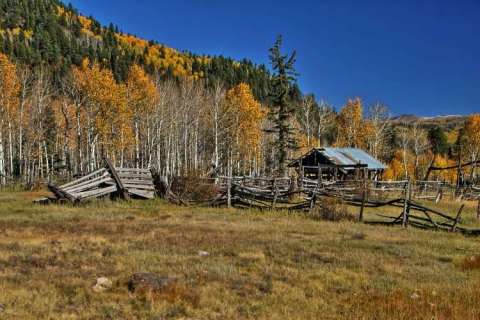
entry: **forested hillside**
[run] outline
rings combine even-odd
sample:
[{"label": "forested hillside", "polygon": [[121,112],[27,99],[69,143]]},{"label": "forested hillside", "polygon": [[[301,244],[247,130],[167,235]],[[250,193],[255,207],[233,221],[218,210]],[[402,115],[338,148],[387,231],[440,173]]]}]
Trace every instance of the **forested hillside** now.
[{"label": "forested hillside", "polygon": [[205,79],[210,85],[219,81],[229,87],[244,82],[249,84],[256,97],[262,101],[266,99],[270,76],[266,67],[262,65],[258,66],[247,60],[237,61],[220,56],[213,57],[196,55],[188,52],[181,52],[153,41],[148,41],[120,31],[115,25],[103,26],[92,17],[81,16],[73,6],[65,6],[60,0],[0,0],[0,29],[1,51],[11,57],[13,61],[34,67],[47,65],[54,72],[57,82],[69,72],[71,65],[80,66],[84,58],[88,57],[90,61],[98,62],[101,66],[109,68],[117,81],[125,81],[130,67],[135,64],[141,65],[150,75],[158,74],[165,78],[180,78]]},{"label": "forested hillside", "polygon": [[[31,185],[35,182],[53,179],[60,175],[79,175],[97,168],[105,156],[121,166],[153,167],[164,175],[205,175],[212,172],[241,175],[284,175],[287,162],[313,147],[330,146],[362,148],[389,165],[384,179],[422,179],[429,175],[431,167],[451,167],[461,162],[476,162],[480,155],[480,114],[454,120],[428,121],[414,118],[392,119],[387,106],[379,103],[366,106],[361,99],[352,97],[339,110],[311,95],[302,94],[296,83],[295,54],[281,53],[281,38],[270,51],[271,68],[256,65],[248,60],[237,61],[219,56],[203,56],[181,51],[122,32],[116,25],[103,26],[92,17],[86,17],[57,0],[0,0],[0,184],[19,182]],[[459,174],[465,179],[474,180],[478,175],[474,167],[431,172],[430,178],[455,182]]]}]

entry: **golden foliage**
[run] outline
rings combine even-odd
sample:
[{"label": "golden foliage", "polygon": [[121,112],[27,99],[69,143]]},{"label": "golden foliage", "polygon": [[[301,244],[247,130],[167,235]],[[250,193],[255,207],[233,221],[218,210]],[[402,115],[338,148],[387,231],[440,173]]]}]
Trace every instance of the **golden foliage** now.
[{"label": "golden foliage", "polygon": [[236,150],[240,158],[248,158],[257,157],[260,153],[260,145],[263,133],[262,126],[266,114],[261,105],[254,97],[248,84],[241,83],[228,91],[226,95],[225,111],[227,118],[229,135],[233,138],[233,144],[232,149]]},{"label": "golden foliage", "polygon": [[[456,168],[454,169],[445,170],[437,171],[433,172],[432,177],[435,180],[439,180],[448,182],[453,183],[455,183],[457,179],[457,170]],[[441,155],[438,155],[435,160],[434,165],[436,167],[448,167],[456,165],[456,161],[453,160]]]},{"label": "golden foliage", "polygon": [[402,180],[407,178],[406,174],[410,177],[414,176],[415,167],[413,161],[413,156],[411,153],[407,152],[405,156],[401,150],[397,150],[395,153],[393,158],[388,167],[384,172],[383,177],[384,180]]},{"label": "golden foliage", "polygon": [[18,80],[17,73],[17,69],[15,65],[10,61],[6,55],[0,53],[0,117],[10,122],[14,121],[19,104],[19,100],[20,84]]},{"label": "golden foliage", "polygon": [[363,124],[364,124],[363,117],[363,107],[360,98],[356,98],[354,99],[349,99],[346,105],[342,109],[339,114],[337,118],[338,130],[337,140],[336,145],[340,147],[365,147],[364,139]]},{"label": "golden foliage", "polygon": [[132,130],[130,126],[132,115],[127,106],[127,95],[125,85],[117,84],[110,69],[103,69],[96,63],[91,64],[86,58],[80,67],[73,67],[73,73],[74,83],[78,90],[83,95],[88,116],[94,123],[95,134],[98,134],[101,142],[109,149],[115,144],[125,147],[131,144],[132,138]]},{"label": "golden foliage", "polygon": [[150,77],[146,74],[143,68],[137,65],[133,65],[130,69],[126,83],[128,104],[129,106],[137,116],[145,115],[153,109],[155,102],[158,97],[158,94],[154,83]]},{"label": "golden foliage", "polygon": [[138,54],[142,54],[146,52],[145,60],[147,64],[151,65],[158,70],[165,73],[169,68],[175,77],[183,77],[196,80],[205,76],[202,72],[198,73],[193,71],[193,66],[194,62],[201,64],[207,64],[210,62],[210,58],[206,57],[190,57],[185,54],[181,53],[174,49],[162,45],[152,44],[145,40],[129,34],[118,33],[116,36],[123,46],[134,50]]},{"label": "golden foliage", "polygon": [[480,114],[473,114],[468,117],[465,127],[465,134],[469,145],[475,148],[480,148]]}]

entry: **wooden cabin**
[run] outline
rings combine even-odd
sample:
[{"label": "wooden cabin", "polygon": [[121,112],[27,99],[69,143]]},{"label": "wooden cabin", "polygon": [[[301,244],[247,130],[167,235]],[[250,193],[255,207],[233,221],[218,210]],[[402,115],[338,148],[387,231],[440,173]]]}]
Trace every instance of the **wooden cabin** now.
[{"label": "wooden cabin", "polygon": [[320,179],[328,181],[347,180],[356,180],[364,177],[374,180],[378,179],[386,168],[385,165],[363,150],[356,148],[314,148],[306,154],[290,163],[288,167],[295,168],[300,176],[311,179]]}]

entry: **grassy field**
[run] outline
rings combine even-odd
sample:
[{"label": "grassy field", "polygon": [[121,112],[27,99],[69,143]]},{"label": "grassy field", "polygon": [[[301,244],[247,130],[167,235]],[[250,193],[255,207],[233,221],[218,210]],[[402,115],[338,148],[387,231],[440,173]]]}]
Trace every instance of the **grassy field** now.
[{"label": "grassy field", "polygon": [[[160,201],[112,202],[96,202],[79,207],[63,206],[37,206],[30,203],[41,193],[4,193],[0,194],[0,319],[480,319],[480,259],[474,258],[480,251],[480,238],[469,238],[458,234],[366,225],[358,223],[317,221],[299,214],[177,207]],[[178,278],[179,288],[169,296],[155,296],[129,293],[126,283],[135,272],[152,272]],[[97,278],[104,276],[114,281],[111,289],[101,293],[91,290]],[[472,226],[478,225],[474,218],[474,205],[470,204],[465,212],[465,221]],[[209,256],[200,256],[198,251],[207,251]],[[446,204],[452,209],[459,204]],[[367,217],[375,212],[367,211]]]}]

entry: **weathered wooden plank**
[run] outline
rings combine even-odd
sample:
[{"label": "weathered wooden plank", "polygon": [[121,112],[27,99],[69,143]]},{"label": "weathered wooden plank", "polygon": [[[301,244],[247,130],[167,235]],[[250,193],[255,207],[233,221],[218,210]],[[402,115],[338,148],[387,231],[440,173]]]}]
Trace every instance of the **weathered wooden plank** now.
[{"label": "weathered wooden plank", "polygon": [[93,182],[89,184],[82,185],[82,186],[70,189],[67,191],[73,194],[76,193],[78,193],[89,190],[90,189],[95,188],[99,186],[104,183],[110,183],[108,182],[115,184],[113,179],[109,176]]},{"label": "weathered wooden plank", "polygon": [[105,172],[100,175],[101,176],[95,177],[93,178],[67,187],[62,188],[63,190],[68,191],[72,189],[75,189],[82,186],[90,184],[103,179],[106,177],[110,177],[110,175],[106,170]]},{"label": "weathered wooden plank", "polygon": [[97,198],[117,191],[117,186],[115,185],[116,186],[111,186],[109,187],[86,191],[75,194],[76,197],[81,201],[94,197]]},{"label": "weathered wooden plank", "polygon": [[58,187],[62,189],[63,189],[76,184],[80,183],[89,179],[106,171],[105,167],[95,171],[87,175],[75,180],[60,186]]},{"label": "weathered wooden plank", "polygon": [[145,169],[129,168],[125,168],[115,167],[115,170],[120,173],[130,173],[147,174],[151,174],[151,173],[150,169]]},{"label": "weathered wooden plank", "polygon": [[108,158],[104,158],[104,160],[107,166],[107,170],[109,171],[117,186],[117,191],[120,197],[124,199],[128,199],[128,194],[125,189],[121,180],[115,168],[111,162]]},{"label": "weathered wooden plank", "polygon": [[128,192],[132,195],[138,196],[141,197],[148,199],[152,199],[155,197],[155,193],[151,191],[148,191],[136,189],[129,189]]},{"label": "weathered wooden plank", "polygon": [[154,184],[153,179],[146,179],[142,180],[138,179],[127,179],[123,178],[121,179],[123,184],[135,184],[146,185],[150,185],[154,186]]},{"label": "weathered wooden plank", "polygon": [[126,178],[139,179],[152,179],[151,173],[147,174],[138,174],[132,173],[118,172],[118,176],[122,179]]},{"label": "weathered wooden plank", "polygon": [[155,187],[151,185],[147,185],[133,184],[124,183],[124,186],[127,190],[132,189],[148,190],[155,191]]}]

